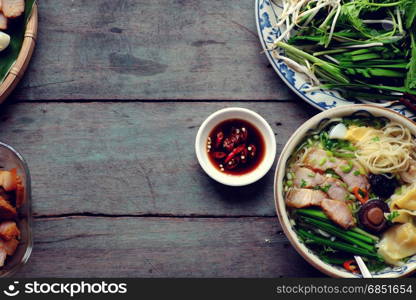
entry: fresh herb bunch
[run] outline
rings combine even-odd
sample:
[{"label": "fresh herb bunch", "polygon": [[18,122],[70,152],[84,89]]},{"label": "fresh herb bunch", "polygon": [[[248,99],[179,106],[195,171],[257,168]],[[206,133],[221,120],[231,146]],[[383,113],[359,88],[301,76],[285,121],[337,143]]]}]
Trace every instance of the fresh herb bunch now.
[{"label": "fresh herb bunch", "polygon": [[[346,98],[355,98],[369,100],[389,100],[396,99],[398,94],[408,93],[416,95],[416,1],[412,0],[283,0],[283,10],[278,25],[286,24],[286,29],[273,44],[273,49],[283,49],[285,54],[280,54],[274,51],[276,57],[286,62],[297,71],[307,75],[313,86],[308,90],[323,88],[340,90]],[[291,37],[294,28],[297,32]]]},{"label": "fresh herb bunch", "polygon": [[372,265],[372,269],[383,269],[387,266],[382,258],[377,252],[376,244],[378,243],[379,238],[357,227],[346,230],[334,225],[322,211],[313,209],[297,209],[294,215],[296,222],[296,231],[301,241],[314,249],[321,258],[328,263],[342,265],[345,261],[350,259],[355,255],[360,255],[367,261],[367,265]]}]

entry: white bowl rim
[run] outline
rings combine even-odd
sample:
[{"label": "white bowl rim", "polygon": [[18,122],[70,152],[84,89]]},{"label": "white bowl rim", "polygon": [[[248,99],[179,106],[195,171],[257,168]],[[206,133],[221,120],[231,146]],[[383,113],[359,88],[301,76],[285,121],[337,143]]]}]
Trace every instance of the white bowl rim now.
[{"label": "white bowl rim", "polygon": [[[216,181],[225,185],[237,187],[240,186],[245,186],[256,182],[266,175],[273,165],[275,161],[277,148],[275,135],[269,123],[258,113],[246,108],[236,107],[230,107],[218,110],[207,117],[201,125],[198,130],[195,141],[195,152],[200,165],[207,175]],[[211,163],[204,163],[205,148],[200,147],[204,133],[208,133],[219,123],[229,119],[234,119],[231,117],[221,117],[231,113],[238,113],[247,115],[261,124],[265,128],[261,128],[249,120],[247,121],[258,129],[263,136],[265,144],[267,145],[263,160],[257,168],[247,174],[239,175],[226,175],[217,170]],[[220,119],[216,122],[214,126],[207,126],[215,117]],[[238,119],[244,119],[244,117],[235,117]]]},{"label": "white bowl rim", "polygon": [[[298,253],[308,262],[318,270],[330,276],[334,277],[355,278],[362,275],[356,275],[336,268],[331,265],[324,262],[314,254],[302,243],[298,239],[289,221],[283,196],[281,192],[283,184],[283,179],[286,167],[287,161],[293,151],[289,149],[296,147],[303,138],[309,129],[314,128],[324,119],[334,117],[347,116],[359,111],[365,110],[377,116],[386,117],[404,124],[416,135],[416,123],[395,111],[385,108],[373,105],[365,104],[353,104],[334,108],[321,112],[308,120],[297,129],[288,140],[281,153],[275,170],[274,187],[274,199],[276,212],[281,226],[287,238]],[[416,271],[416,263],[402,273],[392,272],[374,276],[382,278],[394,278],[408,276]]]}]

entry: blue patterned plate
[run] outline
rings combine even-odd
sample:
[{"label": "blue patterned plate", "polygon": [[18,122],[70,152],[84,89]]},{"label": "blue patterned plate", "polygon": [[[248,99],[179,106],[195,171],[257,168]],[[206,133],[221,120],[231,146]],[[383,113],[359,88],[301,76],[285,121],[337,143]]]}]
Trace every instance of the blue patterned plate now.
[{"label": "blue patterned plate", "polygon": [[[281,32],[285,29],[285,25],[277,27],[278,17],[282,11],[281,0],[275,0],[274,3],[270,0],[256,0],[256,18],[258,33],[264,50],[272,66],[285,83],[299,96],[304,100],[320,110],[325,110],[336,107],[345,105],[359,103],[356,101],[351,101],[344,98],[336,91],[322,89],[309,92],[305,92],[310,86],[302,74],[291,69],[287,64],[280,60],[275,58],[270,51],[268,51],[276,37],[280,36]],[[380,103],[377,105],[390,108],[412,119],[416,119],[416,114],[410,111],[400,103]]]}]

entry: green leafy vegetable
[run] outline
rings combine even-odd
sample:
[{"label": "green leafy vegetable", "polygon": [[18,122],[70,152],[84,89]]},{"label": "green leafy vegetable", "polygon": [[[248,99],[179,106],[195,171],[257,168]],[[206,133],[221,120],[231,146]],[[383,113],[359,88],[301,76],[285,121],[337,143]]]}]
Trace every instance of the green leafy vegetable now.
[{"label": "green leafy vegetable", "polygon": [[397,100],[397,93],[405,93],[416,95],[416,45],[415,40],[416,0],[342,0],[338,2],[322,0],[317,8],[316,3],[283,0],[286,8],[290,13],[282,14],[280,23],[286,23],[297,31],[286,42],[285,38],[290,34],[290,29],[283,32],[273,44],[273,49],[278,48],[285,50],[278,55],[306,67],[302,72],[309,77],[312,87],[308,86],[305,91],[313,91],[320,88],[338,90],[347,98],[355,98],[369,100]]},{"label": "green leafy vegetable", "polygon": [[395,218],[399,216],[401,214],[397,211],[393,211],[387,216],[387,220],[390,222],[392,222]]},{"label": "green leafy vegetable", "polygon": [[328,184],[322,187],[321,188],[322,191],[326,193],[328,192],[332,185],[330,184]]},{"label": "green leafy vegetable", "polygon": [[411,58],[409,63],[407,67],[409,69],[408,70],[405,82],[405,87],[408,89],[412,89],[416,88],[416,48],[415,33],[413,32],[410,34],[411,38]]},{"label": "green leafy vegetable", "polygon": [[416,17],[416,1],[408,1],[408,3],[404,5],[404,9],[406,13],[406,28],[409,29],[413,26],[414,21]]},{"label": "green leafy vegetable", "polygon": [[348,127],[352,126],[363,127],[373,127],[377,129],[380,129],[386,125],[386,120],[383,118],[372,118],[357,117],[353,118],[343,118],[343,119],[342,123]]},{"label": "green leafy vegetable", "polygon": [[2,82],[17,59],[21,49],[23,43],[26,26],[28,20],[31,15],[32,10],[35,0],[26,0],[25,5],[25,10],[24,15],[15,20],[9,21],[9,29],[5,31],[11,38],[9,47],[0,53],[0,82]]},{"label": "green leafy vegetable", "polygon": [[366,243],[358,239],[347,234],[345,230],[340,229],[337,227],[322,221],[317,220],[312,218],[304,217],[300,219],[307,223],[311,224],[328,233],[336,237],[344,240],[352,244],[352,245],[356,245],[361,248],[365,249],[371,252],[375,252],[376,250],[374,246]]},{"label": "green leafy vegetable", "polygon": [[[346,231],[346,234],[348,234],[352,236],[360,239],[368,243],[370,243],[378,241],[379,239],[378,237],[371,234],[363,230],[358,227],[354,227]],[[328,218],[322,211],[313,209],[297,209],[296,212],[298,214],[317,219],[331,223],[331,222]]]},{"label": "green leafy vegetable", "polygon": [[306,187],[308,185],[306,181],[303,179],[301,181],[301,188]]},{"label": "green leafy vegetable", "polygon": [[324,246],[329,246],[329,247],[350,253],[360,255],[377,259],[382,261],[382,258],[377,255],[378,254],[361,248],[355,247],[353,245],[342,242],[334,241],[316,236],[310,233],[303,229],[298,229],[297,233],[303,240],[307,244],[316,244]]},{"label": "green leafy vegetable", "polygon": [[330,258],[327,254],[326,256],[326,252],[322,251],[322,252],[319,256],[321,260],[329,264],[342,265],[346,260],[347,259],[343,259],[331,257]]}]

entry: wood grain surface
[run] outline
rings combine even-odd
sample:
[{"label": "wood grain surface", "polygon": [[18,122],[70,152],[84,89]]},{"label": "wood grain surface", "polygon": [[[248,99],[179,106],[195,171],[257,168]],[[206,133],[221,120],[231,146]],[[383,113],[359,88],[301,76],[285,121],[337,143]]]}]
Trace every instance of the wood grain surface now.
[{"label": "wood grain surface", "polygon": [[37,220],[34,227],[35,233],[35,248],[29,263],[15,276],[20,277],[253,277],[306,276],[323,276],[303,260],[290,245],[281,231],[276,218],[146,218],[140,217],[126,218],[77,217]]},{"label": "wood grain surface", "polygon": [[208,115],[221,108],[235,106],[246,107],[263,115],[276,133],[278,154],[296,128],[318,111],[295,99],[269,65],[261,50],[256,31],[253,0],[208,1],[198,0],[39,0],[39,29],[36,50],[25,76],[5,106],[0,106],[0,140],[17,148],[27,160],[32,176],[34,222],[34,250],[28,263],[18,272],[17,277],[237,277],[323,276],[296,253],[282,232],[276,216],[273,201],[273,182],[274,168],[258,183],[242,188],[228,188],[209,179],[198,165],[194,151],[194,139],[199,126]]},{"label": "wood grain surface", "polygon": [[[229,103],[196,102],[191,104],[179,103],[62,103],[58,104],[41,103],[10,105],[0,116],[1,127],[0,140],[9,143],[19,149],[27,159],[33,179],[33,202],[35,215],[54,215],[86,213],[116,215],[197,215],[220,216],[275,216],[273,202],[273,168],[263,180],[254,185],[242,188],[228,188],[211,180],[200,167],[195,157],[194,140],[199,126],[208,115],[219,109],[230,106]],[[276,134],[279,153],[293,131],[307,119],[314,110],[304,103],[248,103],[236,102],[231,105],[253,109],[265,117],[272,126]]]},{"label": "wood grain surface", "polygon": [[39,30],[37,47],[29,71],[12,97],[19,100],[152,100],[168,99],[189,100],[287,100],[291,98],[288,88],[283,84],[270,66],[262,51],[256,32],[253,0],[208,1],[194,0],[40,0],[39,5]]},{"label": "wood grain surface", "polygon": [[[196,162],[193,143],[199,124],[211,113],[230,104],[226,102],[120,103],[99,103],[23,103],[5,106],[0,115],[0,140],[10,143],[20,150],[27,160],[31,170],[33,183],[34,231],[34,251],[29,262],[16,276],[21,277],[128,276],[137,277],[267,277],[290,276],[321,276],[292,249],[282,231],[275,216],[272,191],[273,169],[260,183],[244,188],[227,188],[208,179]],[[231,105],[253,109],[264,116],[272,125],[277,137],[279,152],[293,130],[314,112],[303,103],[261,102],[238,102]]]}]

